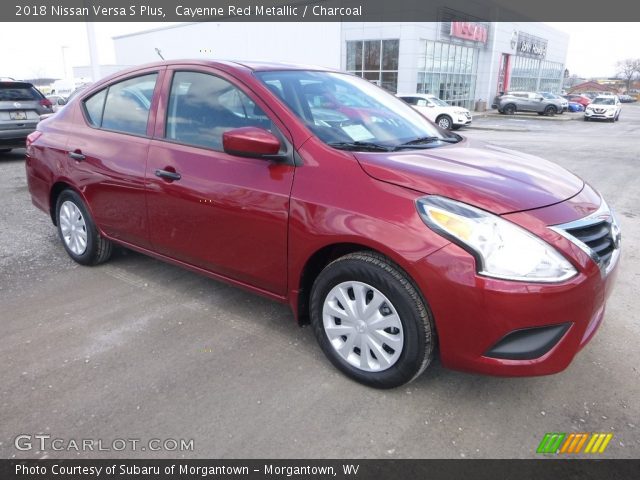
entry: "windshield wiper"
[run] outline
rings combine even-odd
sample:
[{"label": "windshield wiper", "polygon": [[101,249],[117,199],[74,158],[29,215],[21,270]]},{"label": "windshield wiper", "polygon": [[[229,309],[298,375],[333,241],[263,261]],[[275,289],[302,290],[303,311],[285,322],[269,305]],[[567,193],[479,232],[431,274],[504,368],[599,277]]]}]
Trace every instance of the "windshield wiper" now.
[{"label": "windshield wiper", "polygon": [[401,144],[395,147],[394,150],[406,148],[413,148],[419,145],[430,144],[439,141],[449,143],[457,143],[459,140],[455,138],[445,138],[434,136],[427,136],[423,137],[420,137]]},{"label": "windshield wiper", "polygon": [[395,148],[371,142],[365,142],[355,141],[353,142],[332,142],[327,144],[330,146],[338,149],[347,150],[361,151],[386,152],[393,151]]}]

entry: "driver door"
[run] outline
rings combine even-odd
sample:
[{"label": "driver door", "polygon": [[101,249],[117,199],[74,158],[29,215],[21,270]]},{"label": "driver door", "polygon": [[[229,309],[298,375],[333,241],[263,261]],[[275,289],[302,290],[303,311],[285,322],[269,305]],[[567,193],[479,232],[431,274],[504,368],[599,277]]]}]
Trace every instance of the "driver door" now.
[{"label": "driver door", "polygon": [[284,295],[287,287],[287,229],[289,214],[289,199],[295,167],[285,162],[235,156],[223,152],[222,133],[235,128],[252,126],[270,130],[285,144],[288,133],[260,100],[223,72],[191,69],[168,71],[158,118],[164,120],[150,144],[146,174],[148,211],[151,243],[156,252],[176,260],[277,295]]}]

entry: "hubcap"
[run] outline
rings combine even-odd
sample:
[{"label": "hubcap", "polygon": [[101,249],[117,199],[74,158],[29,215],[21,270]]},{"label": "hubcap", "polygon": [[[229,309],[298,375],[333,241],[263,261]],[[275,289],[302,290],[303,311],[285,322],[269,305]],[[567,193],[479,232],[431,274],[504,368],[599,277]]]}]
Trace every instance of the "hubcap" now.
[{"label": "hubcap", "polygon": [[444,118],[442,118],[438,123],[441,128],[448,129],[450,125],[450,123],[448,119]]},{"label": "hubcap", "polygon": [[67,247],[76,255],[81,255],[85,252],[87,245],[87,231],[85,221],[81,212],[73,202],[69,201],[65,201],[61,206],[59,216],[59,222],[62,236]]},{"label": "hubcap", "polygon": [[362,282],[351,281],[338,284],[326,296],[323,307],[323,323],[325,332],[332,346],[339,355],[351,365],[361,370],[371,372],[384,371],[396,363],[403,349],[404,341],[402,324],[395,308],[385,295],[375,288]]}]

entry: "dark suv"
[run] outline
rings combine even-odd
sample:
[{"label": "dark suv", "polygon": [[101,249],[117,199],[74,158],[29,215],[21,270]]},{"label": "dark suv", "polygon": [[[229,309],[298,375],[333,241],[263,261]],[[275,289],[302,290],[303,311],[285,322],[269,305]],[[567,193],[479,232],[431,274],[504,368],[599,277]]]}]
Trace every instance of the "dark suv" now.
[{"label": "dark suv", "polygon": [[26,141],[26,137],[35,130],[41,114],[53,113],[51,102],[30,83],[14,81],[0,81],[0,152],[7,152],[14,148],[24,147]]}]

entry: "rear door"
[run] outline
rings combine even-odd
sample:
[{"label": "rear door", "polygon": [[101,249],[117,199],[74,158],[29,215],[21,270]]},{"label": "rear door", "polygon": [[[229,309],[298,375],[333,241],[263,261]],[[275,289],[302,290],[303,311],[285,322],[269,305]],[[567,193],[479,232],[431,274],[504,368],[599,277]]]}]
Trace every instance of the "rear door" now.
[{"label": "rear door", "polygon": [[82,187],[97,224],[107,235],[120,241],[144,248],[149,247],[149,237],[146,206],[144,177],[157,97],[153,92],[159,88],[165,67],[158,69],[140,71],[114,82],[88,97],[81,100],[76,121],[78,128],[69,138],[67,145],[67,162],[74,162],[74,168],[69,170],[75,175],[74,183]]},{"label": "rear door", "polygon": [[[151,142],[146,173],[148,211],[153,249],[163,255],[278,295],[284,295],[287,287],[287,229],[289,214],[289,200],[295,167],[285,162],[235,156],[223,152],[221,134],[231,129],[249,126],[267,129],[280,138],[283,145],[290,141],[289,133],[261,99],[231,76],[219,71],[186,66],[167,72],[155,137]],[[174,173],[175,179],[167,178],[164,172]]]}]

